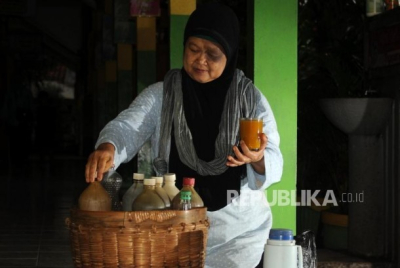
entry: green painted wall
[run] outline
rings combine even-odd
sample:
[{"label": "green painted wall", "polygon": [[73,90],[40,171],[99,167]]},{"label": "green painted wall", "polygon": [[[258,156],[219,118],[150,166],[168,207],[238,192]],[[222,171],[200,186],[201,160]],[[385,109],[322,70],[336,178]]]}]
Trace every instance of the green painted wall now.
[{"label": "green painted wall", "polygon": [[[254,83],[264,94],[267,98],[273,110],[277,123],[281,139],[280,145],[284,160],[284,165],[283,176],[281,182],[273,185],[267,190],[267,199],[272,202],[273,191],[280,190],[296,190],[297,136],[297,1],[293,0],[254,0]],[[274,228],[289,228],[295,231],[296,225],[296,207],[292,205],[283,206],[275,205],[272,208]]]},{"label": "green painted wall", "polygon": [[183,62],[182,64],[183,58],[183,35],[185,26],[187,21],[189,17],[188,15],[171,15],[170,18],[170,26],[171,24],[170,31],[170,64],[171,68],[182,68]]}]

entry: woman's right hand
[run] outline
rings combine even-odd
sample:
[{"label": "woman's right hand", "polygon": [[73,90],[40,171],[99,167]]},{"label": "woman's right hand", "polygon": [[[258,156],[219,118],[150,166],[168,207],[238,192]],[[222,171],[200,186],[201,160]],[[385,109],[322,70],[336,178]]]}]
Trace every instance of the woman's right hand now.
[{"label": "woman's right hand", "polygon": [[104,143],[99,145],[97,149],[93,152],[91,154],[88,159],[85,170],[85,174],[86,182],[90,183],[96,180],[101,181],[104,173],[108,171],[114,164],[114,156],[115,148],[113,144],[109,143]]}]

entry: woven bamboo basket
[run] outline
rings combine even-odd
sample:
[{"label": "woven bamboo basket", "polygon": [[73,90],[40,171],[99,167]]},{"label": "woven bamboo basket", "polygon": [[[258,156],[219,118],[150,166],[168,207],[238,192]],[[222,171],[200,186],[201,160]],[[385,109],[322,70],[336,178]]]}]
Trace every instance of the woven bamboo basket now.
[{"label": "woven bamboo basket", "polygon": [[72,253],[75,268],[99,268],[108,267],[112,268],[139,267],[204,267],[206,246],[209,223],[206,214],[206,208],[197,208],[187,211],[168,210],[160,211],[146,211],[128,212],[106,211],[87,211],[72,209],[70,218],[65,219],[70,232]]}]

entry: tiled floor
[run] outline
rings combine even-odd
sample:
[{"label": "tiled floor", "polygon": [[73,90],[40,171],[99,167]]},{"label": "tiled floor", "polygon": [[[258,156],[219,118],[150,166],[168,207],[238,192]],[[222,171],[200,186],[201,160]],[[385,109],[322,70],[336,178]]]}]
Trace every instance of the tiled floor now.
[{"label": "tiled floor", "polygon": [[27,172],[20,168],[13,169],[9,168],[8,172],[0,174],[0,180],[2,184],[0,188],[0,211],[1,215],[0,226],[0,267],[13,267],[72,268],[73,264],[70,251],[68,231],[64,220],[69,216],[69,210],[86,184],[84,180],[84,165],[86,160],[78,157],[54,157],[50,166],[46,161],[40,161],[38,157],[31,157],[27,166]]}]

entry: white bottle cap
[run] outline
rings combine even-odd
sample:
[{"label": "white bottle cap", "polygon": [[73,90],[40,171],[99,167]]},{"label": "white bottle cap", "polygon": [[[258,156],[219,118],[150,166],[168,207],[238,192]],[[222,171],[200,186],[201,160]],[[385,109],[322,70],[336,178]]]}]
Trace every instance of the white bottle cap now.
[{"label": "white bottle cap", "polygon": [[160,183],[162,184],[164,179],[162,178],[164,177],[157,177],[153,176],[152,179],[155,179],[157,184],[161,184]]},{"label": "white bottle cap", "polygon": [[144,185],[146,185],[155,186],[156,182],[157,181],[153,178],[149,179],[151,178],[148,178],[144,179]]},{"label": "white bottle cap", "polygon": [[140,173],[133,173],[133,179],[136,180],[143,180],[144,178],[144,174]]},{"label": "white bottle cap", "polygon": [[165,175],[164,173],[165,182],[174,182],[176,181],[176,177],[175,173],[166,173]]}]

